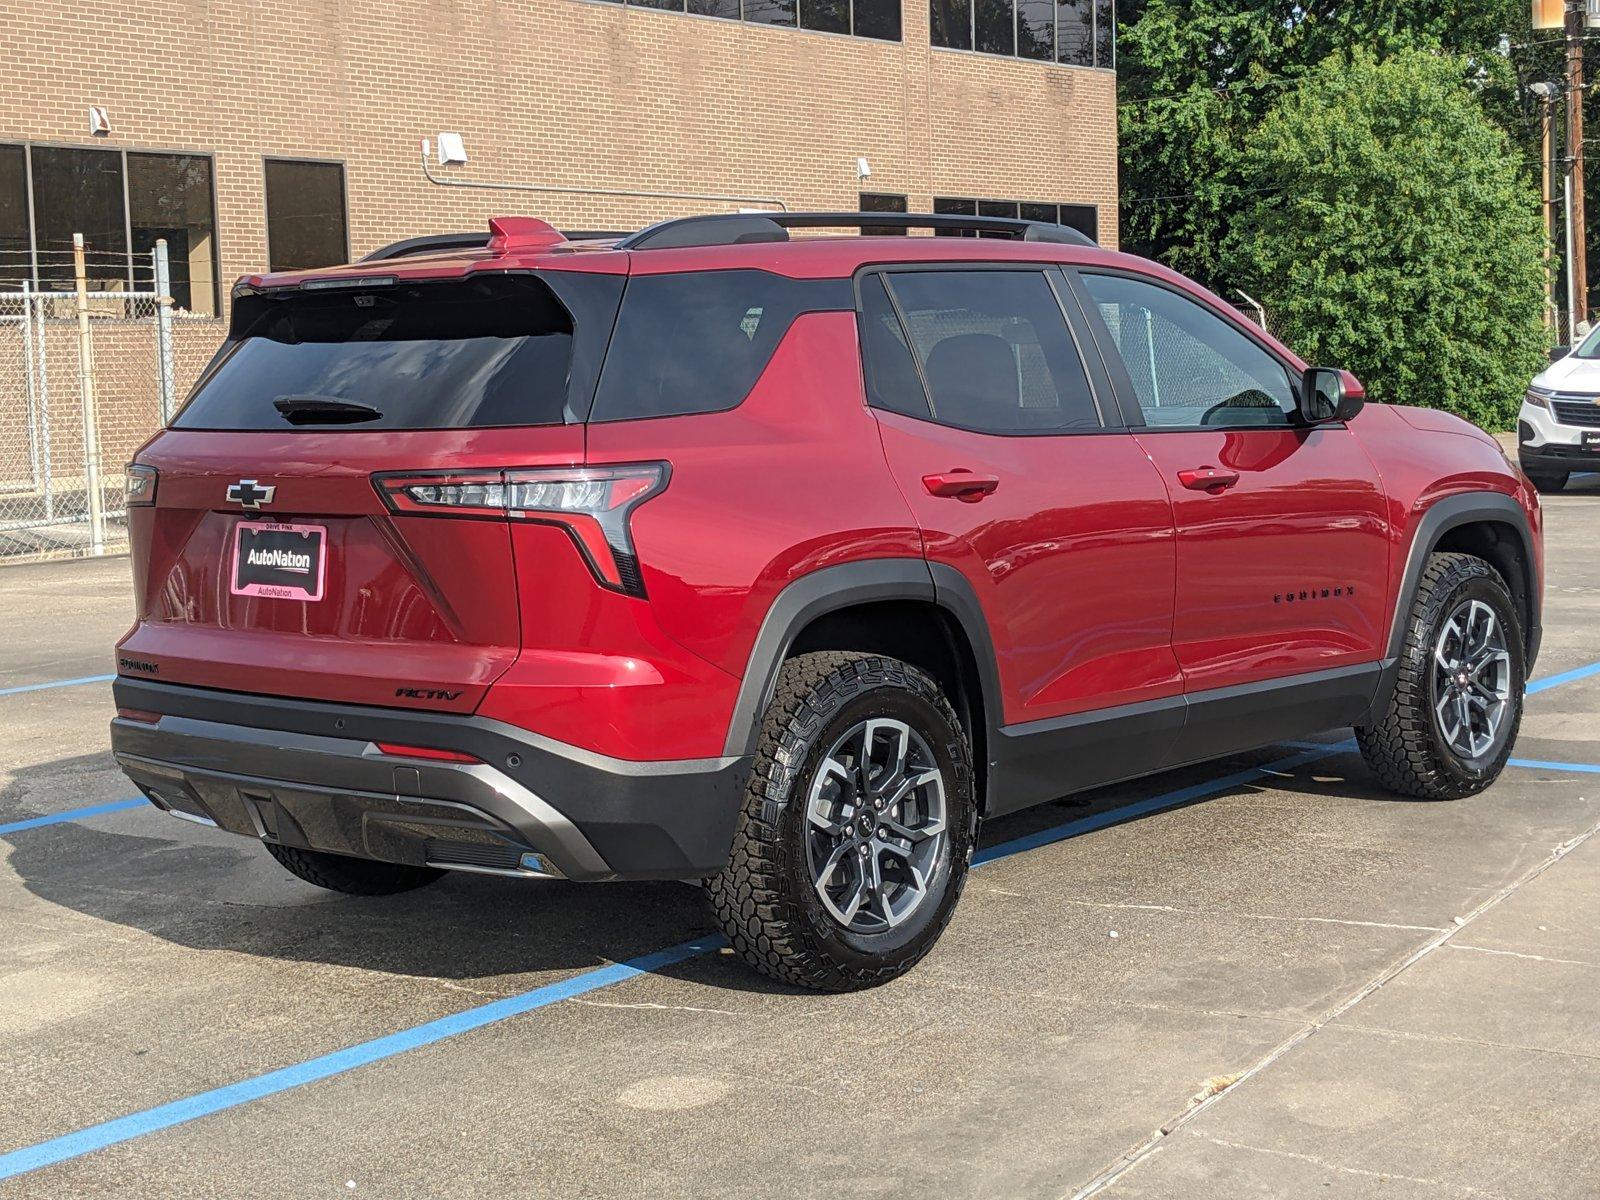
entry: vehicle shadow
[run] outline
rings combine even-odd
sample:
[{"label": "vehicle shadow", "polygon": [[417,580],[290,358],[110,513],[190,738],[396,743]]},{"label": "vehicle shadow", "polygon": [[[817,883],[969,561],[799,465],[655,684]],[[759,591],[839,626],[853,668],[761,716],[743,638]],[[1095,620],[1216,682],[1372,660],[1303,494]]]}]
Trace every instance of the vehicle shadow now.
[{"label": "vehicle shadow", "polygon": [[1600,472],[1587,472],[1583,473],[1575,473],[1570,476],[1566,485],[1558,495],[1579,495],[1600,496]]},{"label": "vehicle shadow", "polygon": [[[30,893],[49,904],[188,948],[361,969],[385,974],[467,981],[512,992],[537,984],[540,973],[566,974],[635,958],[715,931],[696,888],[675,881],[587,885],[453,873],[418,891],[387,897],[348,897],[322,891],[291,877],[254,842],[181,822],[152,810],[135,809],[117,816],[17,832],[0,841],[0,872],[7,868]],[[995,846],[1102,815],[1142,800],[1283,759],[1292,749],[1276,747],[1075,796],[985,824],[981,844]],[[691,968],[697,980],[730,989],[781,994],[795,990],[756,975],[726,954]],[[40,779],[106,769],[108,756],[94,755],[19,770],[0,794],[0,811],[6,811]],[[1194,804],[1258,786],[1314,788],[1315,762],[1299,771],[1205,793]],[[1388,799],[1346,758],[1339,793]]]}]

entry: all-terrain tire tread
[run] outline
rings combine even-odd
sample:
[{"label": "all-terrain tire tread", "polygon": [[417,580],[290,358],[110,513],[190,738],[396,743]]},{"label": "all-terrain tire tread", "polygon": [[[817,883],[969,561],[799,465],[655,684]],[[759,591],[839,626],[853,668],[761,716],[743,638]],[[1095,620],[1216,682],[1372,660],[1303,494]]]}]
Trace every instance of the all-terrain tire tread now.
[{"label": "all-terrain tire tread", "polygon": [[[916,957],[878,970],[841,968],[808,935],[808,926],[794,901],[786,896],[781,873],[785,851],[780,823],[783,807],[815,737],[829,713],[859,694],[889,683],[908,689],[939,708],[954,729],[962,726],[938,684],[924,672],[899,660],[858,652],[830,651],[799,655],[784,662],[764,718],[727,868],[702,881],[703,893],[735,952],[757,971],[785,983],[814,990],[841,991],[870,987],[904,973],[930,948],[954,911],[952,902]],[[950,878],[957,897],[965,882],[964,861]],[[957,762],[970,780],[970,758]]]},{"label": "all-terrain tire tread", "polygon": [[[1407,620],[1400,666],[1394,690],[1380,720],[1370,726],[1356,728],[1357,743],[1367,765],[1385,789],[1402,795],[1431,800],[1455,800],[1478,793],[1491,782],[1495,773],[1482,782],[1466,782],[1448,773],[1433,742],[1430,698],[1435,597],[1446,597],[1466,581],[1476,578],[1488,579],[1505,590],[1503,578],[1487,561],[1466,553],[1446,552],[1431,555],[1424,567]],[[1514,620],[1507,628],[1508,635],[1521,636]],[[1508,755],[1514,732],[1504,753]]]}]

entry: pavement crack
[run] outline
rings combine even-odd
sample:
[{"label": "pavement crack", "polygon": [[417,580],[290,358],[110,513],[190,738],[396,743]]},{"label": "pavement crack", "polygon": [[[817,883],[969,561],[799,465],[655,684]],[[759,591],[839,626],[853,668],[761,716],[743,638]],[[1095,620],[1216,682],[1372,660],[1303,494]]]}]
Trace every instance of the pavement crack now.
[{"label": "pavement crack", "polygon": [[1487,1191],[1442,1180],[1354,1167],[1309,1154],[1251,1145],[1218,1138],[1189,1130],[1190,1136],[1223,1148],[1292,1159],[1308,1163],[1327,1170],[1388,1182],[1409,1182],[1436,1188],[1447,1188],[1464,1196],[1485,1198],[1485,1200],[1513,1200],[1502,1193]]},{"label": "pavement crack", "polygon": [[606,1001],[578,998],[571,998],[571,1003],[594,1007],[624,1009],[635,1009],[688,1012],[734,1016],[747,1016],[752,1014],[732,1010],[686,1005],[667,1004],[652,1002],[628,1002]]},{"label": "pavement crack", "polygon": [[1504,956],[1533,961],[1562,965],[1576,965],[1590,967],[1600,967],[1600,962],[1585,960],[1576,960],[1501,949],[1451,943],[1448,948],[1454,951],[1470,952]]},{"label": "pavement crack", "polygon": [[1454,936],[1546,872],[1600,832],[1600,821],[1556,847],[1543,859],[1491,894],[1466,914],[1456,917],[1453,924],[1434,935],[1406,956],[1391,964],[1346,998],[1296,1031],[1238,1074],[1230,1086],[1196,1100],[1069,1195],[1072,1200],[1083,1200],[1100,1192],[1156,1150],[1172,1135],[1212,1106],[1241,1089],[1243,1085],[1331,1023],[1346,1014],[1397,977],[1448,943]]},{"label": "pavement crack", "polygon": [[1429,1034],[1351,1021],[1343,1024],[1340,1028],[1420,1042],[1478,1046],[1484,1048],[1515,1051],[1591,1061],[1600,1061],[1600,1054],[1520,1043],[1463,1037],[1455,1035]]},{"label": "pavement crack", "polygon": [[1169,905],[1093,901],[1069,898],[1063,902],[1079,906],[1132,911],[1140,911],[1273,922],[1331,924],[1335,925],[1387,929],[1410,932],[1441,932],[1441,926],[1418,925],[1320,916],[1225,912],[1215,910]]}]

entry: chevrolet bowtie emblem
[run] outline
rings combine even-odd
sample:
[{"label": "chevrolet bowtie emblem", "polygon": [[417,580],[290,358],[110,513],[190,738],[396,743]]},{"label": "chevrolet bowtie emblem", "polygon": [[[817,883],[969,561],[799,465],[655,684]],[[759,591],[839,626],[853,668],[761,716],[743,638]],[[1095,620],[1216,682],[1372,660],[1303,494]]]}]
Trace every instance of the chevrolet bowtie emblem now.
[{"label": "chevrolet bowtie emblem", "polygon": [[258,510],[265,504],[271,502],[276,490],[274,485],[259,485],[255,479],[243,479],[229,486],[226,493],[226,500],[240,504],[245,509]]}]

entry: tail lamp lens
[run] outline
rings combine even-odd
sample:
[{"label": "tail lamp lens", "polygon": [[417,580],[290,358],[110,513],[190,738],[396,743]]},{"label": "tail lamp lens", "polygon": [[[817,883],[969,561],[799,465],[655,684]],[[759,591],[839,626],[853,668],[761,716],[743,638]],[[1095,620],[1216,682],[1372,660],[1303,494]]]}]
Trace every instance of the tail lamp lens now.
[{"label": "tail lamp lens", "polygon": [[379,475],[374,481],[389,507],[396,513],[527,520],[558,525],[567,531],[600,584],[627,595],[645,595],[629,525],[632,510],[665,487],[671,470],[666,462],[553,468],[514,468],[486,471]]},{"label": "tail lamp lens", "polygon": [[158,479],[158,473],[156,468],[139,464],[129,464],[125,471],[125,502],[127,506],[151,506],[155,503]]}]

